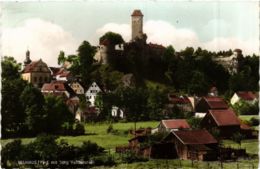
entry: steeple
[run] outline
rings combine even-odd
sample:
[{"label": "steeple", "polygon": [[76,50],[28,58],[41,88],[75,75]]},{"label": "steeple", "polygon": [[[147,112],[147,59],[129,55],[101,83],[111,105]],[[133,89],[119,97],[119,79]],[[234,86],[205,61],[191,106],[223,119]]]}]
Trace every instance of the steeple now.
[{"label": "steeple", "polygon": [[31,63],[30,55],[30,51],[28,49],[26,52],[26,59],[24,61],[24,66],[25,66]]}]

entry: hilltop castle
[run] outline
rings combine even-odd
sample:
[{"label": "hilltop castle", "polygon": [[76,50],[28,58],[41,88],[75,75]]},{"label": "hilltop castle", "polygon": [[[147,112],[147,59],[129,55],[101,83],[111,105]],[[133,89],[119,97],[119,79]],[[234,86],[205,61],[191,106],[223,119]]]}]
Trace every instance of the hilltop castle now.
[{"label": "hilltop castle", "polygon": [[103,64],[108,64],[109,62],[109,55],[112,55],[118,59],[122,59],[122,58],[129,50],[137,48],[141,50],[143,55],[147,58],[161,58],[157,56],[161,55],[164,52],[165,48],[164,46],[156,44],[148,43],[150,44],[146,44],[147,36],[143,31],[143,16],[144,16],[141,11],[142,10],[134,10],[132,14],[131,15],[131,29],[132,27],[131,33],[132,31],[131,41],[123,44],[112,45],[109,41],[110,40],[106,39],[100,42],[99,46],[94,58],[100,63]]}]

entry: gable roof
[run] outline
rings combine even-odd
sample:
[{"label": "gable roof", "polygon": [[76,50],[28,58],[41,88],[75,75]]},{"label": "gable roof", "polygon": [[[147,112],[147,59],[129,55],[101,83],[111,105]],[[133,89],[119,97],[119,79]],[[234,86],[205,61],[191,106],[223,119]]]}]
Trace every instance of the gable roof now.
[{"label": "gable roof", "polygon": [[142,10],[136,10],[138,9],[134,10],[131,16],[143,16],[143,15],[141,11]]},{"label": "gable roof", "polygon": [[61,68],[57,67],[49,67],[50,71],[51,69],[51,73],[53,76],[57,75],[55,74],[59,72]]},{"label": "gable roof", "polygon": [[244,100],[252,101],[253,100],[257,98],[257,95],[250,91],[240,91],[235,94],[239,95],[237,96]]},{"label": "gable roof", "polygon": [[178,96],[174,94],[169,94],[168,97],[170,102],[174,104],[191,104],[191,102],[187,96]]},{"label": "gable roof", "polygon": [[178,140],[179,140],[184,144],[194,144],[192,145],[201,144],[208,144],[217,143],[217,141],[207,130],[201,129],[203,130],[186,130],[172,131],[171,133],[176,136]]},{"label": "gable roof", "polygon": [[236,125],[240,125],[240,122],[233,110],[229,109],[225,109],[227,110],[209,110],[209,113],[213,118],[218,126],[225,126]]},{"label": "gable roof", "polygon": [[212,109],[227,109],[228,107],[227,103],[222,99],[224,98],[218,97],[214,97],[212,96],[208,97],[210,96],[202,98],[207,102],[211,110]]},{"label": "gable roof", "polygon": [[44,62],[40,59],[41,60],[31,62],[30,64],[26,65],[22,71],[22,73],[26,73],[37,72],[36,70],[35,72],[35,68],[41,63],[47,67],[48,68],[48,72],[51,72],[49,68],[45,62]]},{"label": "gable roof", "polygon": [[42,88],[42,91],[66,91],[66,89],[64,83],[59,81],[54,81],[56,82],[46,83],[44,84]]},{"label": "gable roof", "polygon": [[166,128],[173,129],[178,129],[182,128],[186,129],[190,128],[190,127],[186,120],[184,119],[172,119],[168,120],[162,120],[161,122]]},{"label": "gable roof", "polygon": [[41,91],[44,92],[54,92],[52,91],[59,92],[63,92],[67,91],[70,95],[70,97],[72,97],[76,95],[75,93],[67,83],[63,81],[53,81],[50,83],[45,83],[42,88]]}]

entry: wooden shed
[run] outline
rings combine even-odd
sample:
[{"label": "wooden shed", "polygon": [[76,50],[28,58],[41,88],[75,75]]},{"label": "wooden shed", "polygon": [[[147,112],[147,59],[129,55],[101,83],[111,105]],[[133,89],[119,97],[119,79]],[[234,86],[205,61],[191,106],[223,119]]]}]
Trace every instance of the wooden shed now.
[{"label": "wooden shed", "polygon": [[178,157],[181,159],[188,160],[186,159],[195,160],[216,160],[217,158],[218,143],[216,139],[206,130],[182,130],[178,131],[172,131],[164,140],[164,142],[173,143],[175,147]]},{"label": "wooden shed", "polygon": [[233,110],[229,109],[225,109],[227,110],[209,110],[205,117],[202,119],[201,123],[201,127],[211,131],[214,129],[218,129],[220,133],[219,134],[220,137],[223,138],[231,138],[234,133],[239,132],[240,132],[240,122]]}]

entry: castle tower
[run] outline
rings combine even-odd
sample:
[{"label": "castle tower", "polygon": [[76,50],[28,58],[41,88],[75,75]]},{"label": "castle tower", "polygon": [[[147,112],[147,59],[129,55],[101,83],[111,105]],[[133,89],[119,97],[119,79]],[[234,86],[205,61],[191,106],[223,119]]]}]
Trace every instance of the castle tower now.
[{"label": "castle tower", "polygon": [[136,39],[136,38],[140,38],[141,40],[143,33],[143,15],[141,11],[139,10],[134,10],[134,11],[131,16],[132,18],[132,41]]},{"label": "castle tower", "polygon": [[30,55],[30,51],[28,49],[26,52],[26,59],[24,61],[24,66],[25,66],[31,63]]}]

